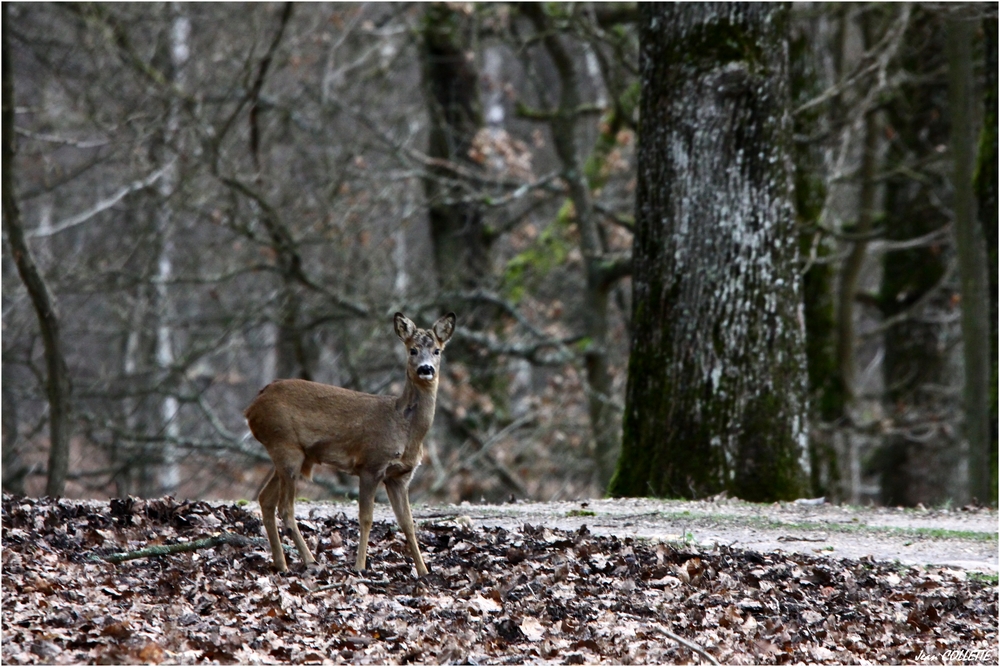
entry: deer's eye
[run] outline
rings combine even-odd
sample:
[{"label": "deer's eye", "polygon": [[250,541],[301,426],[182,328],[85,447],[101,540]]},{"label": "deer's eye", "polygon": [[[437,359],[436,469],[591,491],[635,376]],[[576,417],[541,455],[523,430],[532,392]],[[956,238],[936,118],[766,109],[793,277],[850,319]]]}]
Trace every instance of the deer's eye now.
[{"label": "deer's eye", "polygon": [[416,349],[415,347],[410,349],[410,355],[412,356],[416,356],[418,352],[417,347]]},{"label": "deer's eye", "polygon": [[441,350],[439,349],[435,349],[434,354],[436,355],[440,355]]}]

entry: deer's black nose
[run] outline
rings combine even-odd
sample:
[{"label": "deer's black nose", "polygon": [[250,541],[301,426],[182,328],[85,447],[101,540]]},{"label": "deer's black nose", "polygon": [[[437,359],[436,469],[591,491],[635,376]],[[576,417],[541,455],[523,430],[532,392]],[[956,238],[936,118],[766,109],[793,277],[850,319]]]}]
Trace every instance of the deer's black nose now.
[{"label": "deer's black nose", "polygon": [[418,377],[426,380],[433,379],[435,375],[435,370],[433,366],[428,364],[424,364],[418,367],[417,372]]}]

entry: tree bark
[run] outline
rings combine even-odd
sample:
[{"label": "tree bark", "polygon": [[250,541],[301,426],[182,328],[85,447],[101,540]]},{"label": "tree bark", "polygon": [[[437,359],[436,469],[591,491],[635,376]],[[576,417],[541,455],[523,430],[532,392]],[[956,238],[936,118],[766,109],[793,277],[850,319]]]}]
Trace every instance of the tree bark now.
[{"label": "tree bark", "polygon": [[789,156],[790,130],[787,81],[787,9],[786,5],[640,4],[640,62],[642,85],[636,227],[633,260],[633,329],[622,452],[609,492],[615,496],[638,495],[702,497],[724,490],[750,501],[797,498],[806,488],[806,375],[797,242],[792,220]]},{"label": "tree bark", "polygon": [[49,407],[50,445],[46,494],[50,496],[61,496],[64,492],[69,463],[70,425],[70,380],[62,348],[59,319],[55,300],[36,265],[26,239],[17,201],[15,175],[16,136],[14,130],[15,92],[9,44],[9,26],[11,6],[6,4],[2,9],[2,83],[3,97],[2,120],[3,147],[2,160],[2,191],[3,225],[15,264],[35,309],[44,346],[46,373],[46,390]]},{"label": "tree bark", "polygon": [[991,456],[993,444],[990,432],[990,407],[991,344],[987,319],[989,312],[987,268],[982,229],[977,219],[973,174],[975,160],[972,44],[974,37],[973,24],[967,20],[949,19],[947,29],[947,47],[949,74],[954,200],[954,231],[961,288],[961,314],[964,366],[965,437],[968,447],[969,494],[981,502],[993,503]]}]

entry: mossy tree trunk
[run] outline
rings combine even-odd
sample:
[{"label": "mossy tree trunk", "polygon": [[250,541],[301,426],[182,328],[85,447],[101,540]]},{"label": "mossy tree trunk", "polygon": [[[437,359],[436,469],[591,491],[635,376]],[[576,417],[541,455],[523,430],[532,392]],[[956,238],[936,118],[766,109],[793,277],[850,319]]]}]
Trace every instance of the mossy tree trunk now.
[{"label": "mossy tree trunk", "polygon": [[636,226],[633,259],[633,325],[622,452],[609,492],[614,496],[701,497],[723,491],[753,501],[795,498],[804,492],[808,463],[806,439],[806,370],[797,241],[792,218],[788,70],[788,7],[782,4],[640,4],[640,72],[642,87]]},{"label": "mossy tree trunk", "polygon": [[973,103],[973,57],[974,25],[969,19],[951,18],[946,25],[951,123],[950,130],[953,166],[952,179],[954,191],[954,232],[961,289],[961,320],[964,366],[963,400],[965,417],[963,431],[968,447],[969,494],[982,502],[989,502],[992,497],[992,472],[990,468],[992,441],[990,434],[990,372],[991,342],[989,338],[986,255],[981,227],[977,218],[973,173],[975,162],[975,125]]},{"label": "mossy tree trunk", "polygon": [[[793,154],[796,215],[802,227],[800,250],[806,259],[803,280],[803,308],[806,330],[806,351],[811,432],[809,440],[811,477],[810,484],[814,495],[840,497],[841,477],[833,426],[842,417],[845,405],[845,392],[837,369],[834,294],[835,270],[829,258],[834,249],[818,228],[827,196],[827,185],[823,170],[824,146],[817,141],[794,141]],[[792,107],[797,108],[824,92],[829,83],[823,80],[819,52],[828,47],[823,45],[821,22],[844,22],[843,11],[807,21],[800,19],[802,25],[790,41],[790,79]],[[794,116],[794,135],[800,137],[818,136],[824,127],[824,110],[818,105]]]}]

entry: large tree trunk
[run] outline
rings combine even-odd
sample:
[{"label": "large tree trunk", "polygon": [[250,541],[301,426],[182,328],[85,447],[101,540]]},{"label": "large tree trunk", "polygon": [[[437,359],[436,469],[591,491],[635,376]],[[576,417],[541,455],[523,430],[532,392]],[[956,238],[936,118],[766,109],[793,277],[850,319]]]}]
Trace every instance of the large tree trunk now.
[{"label": "large tree trunk", "polygon": [[633,329],[622,452],[610,494],[700,497],[724,490],[753,501],[793,498],[805,491],[806,443],[806,374],[797,241],[793,225],[788,157],[790,128],[787,81],[787,7],[778,5],[691,4],[640,4],[642,101],[633,279]]},{"label": "large tree trunk", "polygon": [[954,232],[958,259],[961,288],[965,423],[964,433],[968,446],[969,494],[983,502],[989,502],[992,496],[992,488],[990,414],[991,343],[989,336],[986,257],[981,227],[978,222],[973,177],[975,159],[972,44],[974,36],[973,24],[968,20],[950,19],[947,28],[947,45],[950,83],[951,141],[954,165],[953,177],[954,195]]},{"label": "large tree trunk", "polygon": [[274,209],[262,199],[265,195],[266,154],[262,154],[260,95],[274,62],[274,58],[294,11],[294,3],[286,2],[278,15],[278,23],[268,49],[260,60],[250,92],[249,127],[249,147],[255,173],[254,181],[261,198],[250,197],[250,208],[268,232],[282,284],[278,288],[278,301],[274,329],[273,377],[312,380],[318,352],[304,327],[304,307],[300,284],[303,274],[301,250],[290,226],[285,226]]},{"label": "large tree trunk", "polygon": [[9,5],[2,8],[2,90],[3,94],[2,125],[3,144],[2,155],[2,195],[3,229],[9,243],[13,259],[35,309],[44,346],[46,373],[46,391],[49,405],[50,447],[46,495],[61,496],[64,492],[69,463],[70,425],[70,380],[62,349],[59,320],[54,299],[43,279],[27,244],[16,196],[15,170],[16,138],[14,127],[15,91],[9,45]]}]

